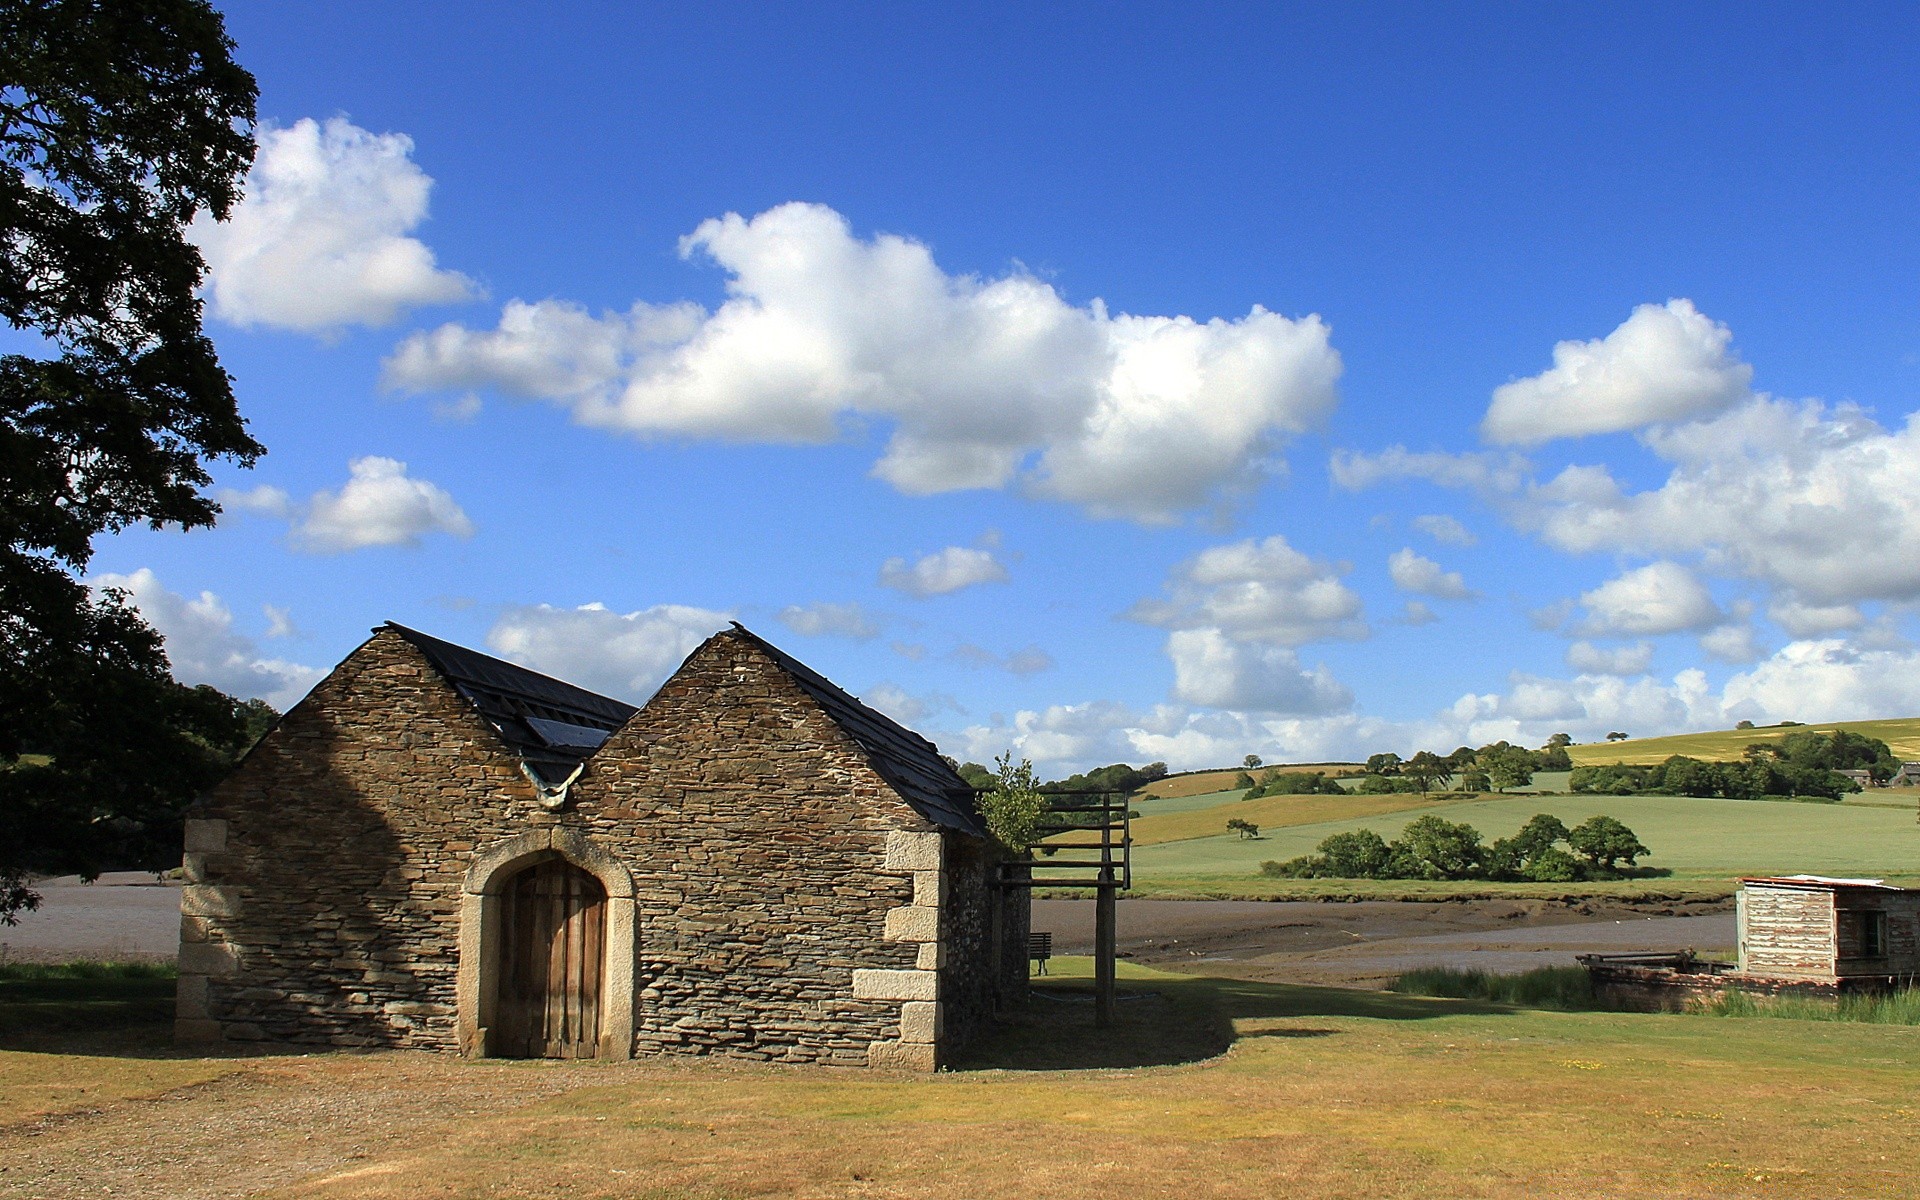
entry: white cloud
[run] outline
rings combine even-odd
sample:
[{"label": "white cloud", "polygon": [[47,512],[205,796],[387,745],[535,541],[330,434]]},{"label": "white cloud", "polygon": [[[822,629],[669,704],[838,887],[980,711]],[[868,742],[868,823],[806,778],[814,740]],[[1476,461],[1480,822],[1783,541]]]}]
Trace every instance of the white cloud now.
[{"label": "white cloud", "polygon": [[1459,572],[1447,572],[1436,562],[1418,554],[1410,548],[1403,548],[1390,556],[1388,564],[1390,576],[1395,586],[1406,592],[1448,599],[1470,599],[1476,594],[1466,586]]},{"label": "white cloud", "polygon": [[1580,602],[1590,614],[1582,629],[1591,635],[1657,635],[1703,629],[1722,623],[1726,618],[1706,587],[1693,573],[1677,563],[1661,561],[1625,573],[1580,596]]},{"label": "white cloud", "polygon": [[1711,659],[1738,665],[1749,664],[1763,657],[1766,652],[1758,643],[1756,630],[1749,622],[1737,622],[1723,625],[1705,632],[1699,638],[1699,646]]},{"label": "white cloud", "polygon": [[1168,586],[1170,600],[1146,599],[1138,602],[1125,614],[1131,619],[1171,629],[1215,628],[1238,640],[1294,645],[1331,638],[1358,638],[1367,636],[1360,597],[1339,579],[1345,567],[1313,559],[1292,548],[1282,535],[1209,548],[1172,571]]},{"label": "white cloud", "polygon": [[1920,712],[1920,653],[1910,649],[1867,650],[1838,639],[1794,641],[1747,672],[1729,679],[1723,690],[1723,709],[1728,720],[1751,719],[1764,724],[1790,719],[1805,722],[1873,719]]},{"label": "white cloud", "polygon": [[287,491],[270,485],[260,485],[248,490],[224,489],[217,496],[223,510],[237,510],[263,516],[290,520],[297,510]]},{"label": "white cloud", "polygon": [[1009,573],[988,549],[951,546],[924,556],[910,563],[905,557],[888,558],[880,569],[879,578],[881,585],[918,598],[949,594],[972,586],[1007,581]]},{"label": "white cloud", "polygon": [[1428,605],[1419,601],[1407,601],[1403,607],[1401,619],[1403,623],[1412,626],[1418,626],[1437,622],[1439,618]]},{"label": "white cloud", "polygon": [[569,610],[543,605],[511,607],[492,625],[486,644],[505,658],[584,688],[638,703],[651,694],[701,642],[728,622],[727,613],[680,605],[661,605],[620,615],[596,602]]},{"label": "white cloud", "polygon": [[711,315],[692,305],[648,306],[597,316],[564,301],[511,302],[490,332],[451,325],[409,338],[385,364],[389,385],[411,391],[491,388],[566,404],[583,423],[642,436],[796,443],[830,442],[869,417],[892,422],[891,440],[873,473],[909,495],[1012,485],[1098,514],[1164,523],[1257,480],[1264,456],[1286,437],[1314,427],[1334,407],[1341,363],[1318,316],[1290,320],[1258,306],[1238,320],[1110,314],[1101,302],[1072,306],[1050,284],[1021,271],[996,279],[946,274],[924,244],[894,234],[857,239],[840,213],[819,205],[790,203],[748,218],[733,214],[704,222],[680,244],[682,255],[707,257],[728,273],[728,300]]},{"label": "white cloud", "polygon": [[268,639],[283,638],[290,638],[302,636],[300,631],[293,622],[288,607],[266,604],[262,606],[264,615],[268,618],[269,627],[265,635]]},{"label": "white cloud", "polygon": [[264,655],[252,639],[234,629],[232,613],[219,597],[206,590],[193,599],[167,590],[151,569],[143,567],[130,574],[105,573],[88,581],[97,589],[115,588],[126,591],[146,621],[165,637],[165,648],[175,678],[186,684],[209,684],[234,696],[261,698],[282,711],[292,706],[327,673],[323,670]]},{"label": "white cloud", "polygon": [[432,181],[411,159],[412,141],[401,134],[375,135],[338,117],[321,124],[306,118],[285,129],[263,126],[258,133],[258,150],[241,200],[224,224],[201,215],[189,230],[209,266],[209,292],[214,315],[241,326],[263,325],[306,332],[325,332],[351,325],[377,326],[390,323],[409,307],[465,301],[479,294],[476,285],[462,274],[438,269],[432,251],[408,233],[425,220]]},{"label": "white cloud", "polygon": [[1586,641],[1577,641],[1570,645],[1566,653],[1566,662],[1570,668],[1583,674],[1597,674],[1623,676],[1632,676],[1646,673],[1650,667],[1655,648],[1651,642],[1640,642],[1630,647],[1603,648]]},{"label": "white cloud", "polygon": [[1421,480],[1443,487],[1469,489],[1490,494],[1507,493],[1517,490],[1533,472],[1532,462],[1515,452],[1412,452],[1401,446],[1394,446],[1373,455],[1347,450],[1336,450],[1329,459],[1329,472],[1335,483],[1343,488],[1357,491],[1395,480]]},{"label": "white cloud", "polygon": [[1857,629],[1866,623],[1866,616],[1855,605],[1809,605],[1789,597],[1777,598],[1768,608],[1768,617],[1796,639],[1812,638]]},{"label": "white cloud", "polygon": [[1730,353],[1731,331],[1699,313],[1688,299],[1674,299],[1663,305],[1639,305],[1627,320],[1602,340],[1560,342],[1553,348],[1554,367],[1541,374],[1497,387],[1481,428],[1484,438],[1498,444],[1538,444],[1557,438],[1630,430],[1651,424],[1679,422],[1721,411],[1747,396],[1753,370]]},{"label": "white cloud", "polygon": [[880,624],[857,603],[838,603],[820,602],[806,606],[788,606],[777,613],[777,619],[795,632],[805,636],[837,636],[869,641],[881,632]]},{"label": "white cloud", "polygon": [[964,712],[959,703],[950,696],[940,693],[917,696],[891,681],[882,681],[865,690],[859,698],[862,702],[907,726],[944,710]]},{"label": "white cloud", "polygon": [[1444,544],[1465,547],[1475,545],[1478,538],[1456,518],[1443,514],[1427,514],[1414,517],[1412,523],[1413,527]]},{"label": "white cloud", "polygon": [[1346,710],[1353,702],[1353,693],[1323,665],[1304,671],[1294,650],[1285,646],[1249,644],[1233,640],[1216,628],[1180,629],[1168,634],[1167,651],[1176,672],[1172,695],[1178,700],[1207,707],[1295,715],[1318,715]]},{"label": "white cloud", "polygon": [[1033,675],[1050,669],[1056,664],[1052,656],[1038,646],[1031,645],[1010,652],[1003,656],[971,643],[961,643],[948,655],[952,660],[967,666],[997,669],[1019,676]]},{"label": "white cloud", "polygon": [[461,537],[471,536],[475,527],[447,491],[430,482],[408,477],[406,463],[386,457],[366,456],[349,462],[350,479],[338,492],[322,491],[315,494],[293,526],[292,539],[297,547],[319,553],[336,553],[373,546],[416,546],[427,533],[445,533]]},{"label": "white cloud", "polygon": [[1657,456],[1675,465],[1663,486],[1631,494],[1603,467],[1570,468],[1549,483],[1530,489],[1513,510],[1516,521],[1555,548],[1574,553],[1605,551],[1654,554],[1697,553],[1711,570],[1746,575],[1789,592],[1797,604],[1839,607],[1869,599],[1920,600],[1920,488],[1920,414],[1911,415],[1903,429],[1889,433],[1855,408],[1760,399],[1709,421],[1645,434],[1643,440]]}]

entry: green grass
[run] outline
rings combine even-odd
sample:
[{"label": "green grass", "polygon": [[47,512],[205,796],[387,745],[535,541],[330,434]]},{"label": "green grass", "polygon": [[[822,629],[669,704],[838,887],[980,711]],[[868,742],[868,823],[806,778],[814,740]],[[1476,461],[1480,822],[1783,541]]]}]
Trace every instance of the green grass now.
[{"label": "green grass", "polygon": [[[1603,1011],[1610,1007],[1594,996],[1587,970],[1581,967],[1545,967],[1521,973],[1505,974],[1447,968],[1424,968],[1401,975],[1391,984],[1391,992],[1408,995],[1484,1001],[1526,1008],[1568,1011]],[[1732,989],[1687,1010],[1687,1014],[1726,1017],[1765,1017],[1789,1020],[1908,1026],[1920,1025],[1920,987],[1883,994],[1850,994],[1834,1000],[1799,996],[1765,996]]]},{"label": "green grass", "polygon": [[1885,741],[1896,757],[1906,760],[1920,760],[1920,717],[1866,721],[1838,722],[1784,727],[1770,726],[1746,730],[1726,730],[1568,746],[1568,754],[1576,765],[1654,764],[1676,755],[1711,761],[1738,761],[1749,744],[1779,740],[1797,731],[1828,732],[1842,730]]},{"label": "green grass", "polygon": [[1490,1001],[1528,1008],[1573,1011],[1593,1010],[1598,1007],[1586,968],[1574,967],[1544,967],[1516,974],[1496,974],[1478,970],[1460,970],[1449,968],[1424,968],[1401,975],[1391,984],[1390,991],[1401,994]]},{"label": "green grass", "polygon": [[80,1038],[101,1051],[151,1052],[162,1048],[171,1036],[177,970],[172,964],[72,962],[63,964],[12,963],[0,965],[0,1049],[30,1049]]},{"label": "green grass", "polygon": [[[1440,815],[1475,826],[1487,841],[1512,834],[1534,813],[1549,812],[1571,825],[1599,813],[1624,820],[1653,852],[1640,863],[1678,880],[1730,880],[1743,874],[1810,873],[1896,877],[1912,874],[1920,864],[1920,828],[1911,809],[1654,796],[1521,795],[1446,804]],[[1253,841],[1225,835],[1135,847],[1133,860],[1135,882],[1145,888],[1197,890],[1250,883],[1263,860],[1282,860],[1309,853],[1328,835],[1368,827],[1391,840],[1417,813],[1412,811],[1275,828]]]}]

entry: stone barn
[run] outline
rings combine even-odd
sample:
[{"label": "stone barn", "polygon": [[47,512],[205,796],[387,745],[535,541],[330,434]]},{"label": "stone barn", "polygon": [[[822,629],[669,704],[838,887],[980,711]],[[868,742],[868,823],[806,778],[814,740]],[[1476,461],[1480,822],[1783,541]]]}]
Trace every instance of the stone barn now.
[{"label": "stone barn", "polygon": [[390,623],[345,659],[200,804],[186,825],[177,1035],[185,1042],[268,1040],[355,1047],[415,1047],[494,1056],[623,1058],[654,1053],[712,1053],[757,1059],[934,1069],[1026,984],[1027,893],[999,888],[997,859],[968,787],[929,743],[738,625],[707,640],[641,709]]}]

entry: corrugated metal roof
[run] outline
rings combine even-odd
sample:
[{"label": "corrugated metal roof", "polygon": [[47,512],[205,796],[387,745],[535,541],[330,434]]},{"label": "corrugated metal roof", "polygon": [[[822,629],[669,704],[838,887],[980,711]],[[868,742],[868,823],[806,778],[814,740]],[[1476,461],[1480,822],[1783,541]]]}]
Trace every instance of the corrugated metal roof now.
[{"label": "corrugated metal roof", "polygon": [[1768,877],[1743,877],[1738,881],[1745,885],[1764,885],[1785,886],[1820,889],[1859,888],[1899,891],[1906,890],[1877,879],[1825,877],[1806,874],[1801,875]]},{"label": "corrugated metal roof", "polygon": [[830,718],[860,746],[879,773],[921,816],[939,825],[980,837],[988,835],[974,802],[974,791],[941,756],[935,744],[869,707],[804,664],[734,621],[732,631],[723,631],[716,637],[737,637],[753,642],[817,701]]},{"label": "corrugated metal roof", "polygon": [[493,657],[390,622],[385,625],[419,649],[428,660],[481,714],[525,763],[550,783],[559,783],[596,750],[609,734],[639,710],[635,707]]}]

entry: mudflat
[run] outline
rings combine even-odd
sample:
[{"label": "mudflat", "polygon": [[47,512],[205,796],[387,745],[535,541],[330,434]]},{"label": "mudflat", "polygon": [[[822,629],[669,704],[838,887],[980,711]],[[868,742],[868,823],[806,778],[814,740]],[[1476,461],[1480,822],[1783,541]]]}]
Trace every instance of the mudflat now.
[{"label": "mudflat", "polygon": [[[1486,899],[1438,902],[1408,901],[1303,902],[1121,900],[1116,907],[1119,954],[1144,965],[1266,982],[1381,988],[1402,972],[1419,967],[1444,966],[1509,974],[1541,966],[1573,965],[1578,953],[1691,950],[1707,953],[1731,951],[1736,938],[1732,902]],[[1093,903],[1085,900],[1035,900],[1032,928],[1053,932],[1056,953],[1085,955],[1093,950]]]}]

